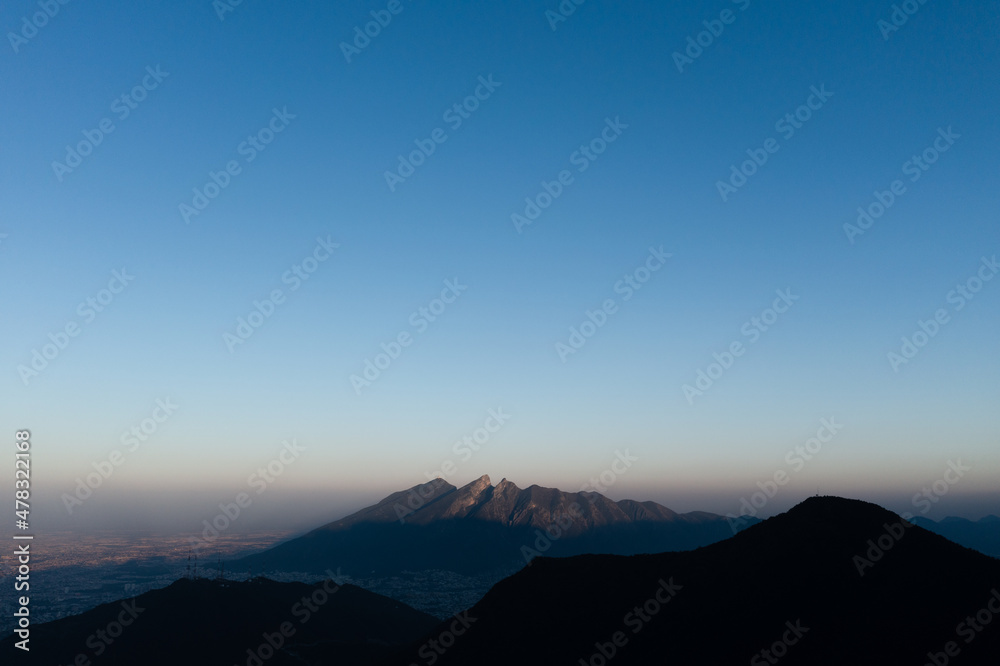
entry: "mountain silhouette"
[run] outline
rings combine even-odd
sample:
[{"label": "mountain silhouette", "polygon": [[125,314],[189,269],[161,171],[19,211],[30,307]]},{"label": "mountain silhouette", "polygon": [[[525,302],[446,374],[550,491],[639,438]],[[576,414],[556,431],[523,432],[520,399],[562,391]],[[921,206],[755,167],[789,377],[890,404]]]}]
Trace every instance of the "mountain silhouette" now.
[{"label": "mountain silhouette", "polygon": [[497,585],[463,617],[464,626],[448,620],[384,663],[388,666],[433,662],[436,666],[512,664],[679,664],[890,664],[997,664],[1000,653],[1000,561],[950,542],[870,503],[831,497],[814,497],[725,541],[687,552],[629,556],[589,555],[566,558],[543,557]]},{"label": "mountain silhouette", "polygon": [[[287,666],[309,664],[371,664],[386,654],[393,645],[405,645],[439,623],[437,619],[408,607],[399,602],[348,584],[340,586],[330,580],[314,584],[277,582],[262,578],[241,582],[183,578],[166,587],[124,601],[105,604],[81,614],[32,626],[26,663],[50,666],[84,663],[103,666],[249,665]],[[0,641],[3,654],[23,654],[13,645],[19,638],[15,635]]]},{"label": "mountain silhouette", "polygon": [[702,512],[679,514],[657,503],[626,500],[615,502],[596,492],[567,492],[533,485],[523,490],[505,478],[494,487],[485,475],[459,489],[440,479],[392,494],[380,502],[268,550],[235,561],[235,569],[302,571],[320,571],[338,567],[350,576],[389,575],[404,571],[439,569],[470,575],[498,573],[498,577],[515,571],[538,555],[567,556],[586,553],[631,554],[693,549],[734,535],[726,517]]}]

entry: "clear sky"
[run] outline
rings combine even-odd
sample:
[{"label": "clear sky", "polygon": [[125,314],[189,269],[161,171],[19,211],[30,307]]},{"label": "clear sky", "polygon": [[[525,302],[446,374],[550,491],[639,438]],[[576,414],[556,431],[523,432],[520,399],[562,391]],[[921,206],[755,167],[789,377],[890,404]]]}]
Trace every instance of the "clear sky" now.
[{"label": "clear sky", "polygon": [[[902,512],[956,460],[967,467],[926,516],[999,514],[1000,280],[991,281],[1000,247],[996,158],[1000,14],[995,3],[929,2],[893,16],[893,3],[638,2],[595,1],[558,2],[226,2],[55,3],[48,18],[38,3],[18,0],[3,9],[0,260],[0,423],[32,430],[35,507],[48,525],[80,529],[113,524],[197,529],[212,507],[254,487],[251,475],[297,443],[241,525],[306,525],[367,503],[440,471],[457,486],[482,475],[575,490],[610,468],[619,451],[637,459],[606,490],[613,498],[655,499],[677,510],[733,511],[777,471],[789,476],[760,513],[779,511],[816,492],[879,500]],[[71,515],[64,496],[117,452],[118,465]],[[825,418],[837,427],[811,459],[790,452],[820,432]]]}]

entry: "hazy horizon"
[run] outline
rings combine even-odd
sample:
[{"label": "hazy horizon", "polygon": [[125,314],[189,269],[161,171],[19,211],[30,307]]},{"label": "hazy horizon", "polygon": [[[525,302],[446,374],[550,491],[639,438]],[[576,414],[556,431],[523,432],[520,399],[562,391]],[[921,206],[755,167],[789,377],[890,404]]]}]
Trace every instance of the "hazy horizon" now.
[{"label": "hazy horizon", "polygon": [[[114,502],[114,497],[102,500],[97,492],[70,516],[64,509],[64,502],[43,495],[38,513],[44,531],[115,531],[127,534],[177,534],[200,533],[204,528],[203,520],[211,521],[220,512],[218,504],[230,504],[242,489],[235,484],[226,491],[215,488],[188,492],[181,498],[175,493],[130,489],[127,504]],[[336,520],[376,503],[395,492],[405,490],[423,481],[418,479],[412,484],[395,487],[374,485],[366,489],[344,492],[332,490],[274,489],[258,497],[251,494],[253,501],[227,529],[226,533],[239,534],[272,531],[303,532]],[[915,504],[913,498],[922,488],[909,495],[884,491],[867,495],[852,492],[851,488],[828,490],[822,486],[810,489],[806,480],[799,486],[784,486],[757,511],[756,517],[767,518],[784,512],[813,495],[832,495],[872,502],[900,514],[908,513],[937,521],[952,516],[976,520],[989,515],[1000,515],[1000,492],[989,486],[992,479],[972,479],[971,485],[986,486],[981,493],[949,493],[937,502]],[[653,501],[679,513],[694,511],[739,515],[744,497],[748,501],[759,488],[752,484],[738,492],[734,487],[721,494],[695,489],[679,492],[652,485],[639,488],[623,479],[601,493],[613,500]],[[494,487],[503,477],[524,489],[532,485],[556,487],[565,492],[576,492],[581,486],[563,487],[538,481],[524,483],[515,478],[491,475],[490,479]],[[480,477],[446,479],[459,488]],[[930,481],[924,486],[930,490]]]}]

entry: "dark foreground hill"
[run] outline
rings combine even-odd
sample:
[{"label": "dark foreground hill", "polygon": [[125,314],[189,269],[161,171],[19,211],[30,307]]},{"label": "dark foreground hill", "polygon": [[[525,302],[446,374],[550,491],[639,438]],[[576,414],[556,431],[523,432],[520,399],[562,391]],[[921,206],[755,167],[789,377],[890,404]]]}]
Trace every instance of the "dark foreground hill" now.
[{"label": "dark foreground hill", "polygon": [[689,552],[633,556],[582,556],[563,559],[543,558],[498,584],[460,620],[444,622],[387,664],[478,665],[625,664],[854,664],[956,664],[963,666],[1000,663],[1000,561],[958,546],[871,503],[828,497],[808,499],[788,512],[749,528],[728,540]]},{"label": "dark foreground hill", "polygon": [[[588,553],[633,554],[692,549],[730,537],[735,533],[724,516],[701,512],[678,514],[657,503],[626,500],[615,502],[596,492],[569,493],[536,485],[523,490],[505,479],[494,487],[487,475],[459,489],[441,479],[390,495],[379,503],[268,550],[233,562],[234,570],[323,571],[336,568],[353,577],[378,576],[429,569],[446,570],[468,575],[512,573],[536,555],[565,556]],[[740,524],[754,524],[754,518]]]},{"label": "dark foreground hill", "polygon": [[31,627],[28,654],[14,647],[16,635],[0,641],[3,663],[20,663],[50,666],[78,664],[98,666],[175,666],[180,665],[317,666],[321,664],[356,665],[373,663],[385,655],[392,646],[404,645],[430,630],[439,620],[390,599],[350,585],[337,586],[331,579],[318,584],[282,583],[260,578],[245,582],[182,579],[167,587],[120,602],[105,604],[84,613]]}]

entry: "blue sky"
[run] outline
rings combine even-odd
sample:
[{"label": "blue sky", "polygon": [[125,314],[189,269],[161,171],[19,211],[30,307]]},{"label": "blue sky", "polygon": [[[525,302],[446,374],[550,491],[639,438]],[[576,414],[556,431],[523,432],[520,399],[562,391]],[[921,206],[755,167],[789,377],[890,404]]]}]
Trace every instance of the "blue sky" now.
[{"label": "blue sky", "polygon": [[[640,460],[608,488],[609,496],[653,499],[679,510],[733,511],[830,417],[844,426],[762,511],[772,513],[818,491],[874,499],[901,511],[955,459],[973,466],[928,516],[1000,514],[997,396],[1000,281],[986,283],[970,302],[949,293],[985,272],[1000,248],[995,180],[998,12],[995,3],[928,2],[891,33],[892,2],[773,7],[761,2],[641,3],[629,7],[589,0],[552,28],[557,2],[475,5],[453,2],[350,3],[244,1],[221,19],[209,0],[107,6],[69,2],[35,32],[23,27],[40,5],[9,2],[0,21],[7,36],[2,71],[0,296],[3,423],[35,432],[35,493],[52,523],[80,529],[113,521],[197,526],[207,510],[239,489],[292,438],[307,448],[258,501],[257,522],[326,517],[419,482],[451,458],[460,463],[449,481],[461,485],[481,475],[575,490],[627,449]],[[60,497],[118,448],[125,460],[71,516]],[[511,416],[469,460],[460,461],[452,447],[501,407]],[[144,421],[166,397],[179,406],[135,452],[122,446],[121,433]],[[894,368],[889,357],[942,308],[948,319],[909,362]],[[277,288],[283,300],[242,345],[224,338]],[[124,269],[135,278],[91,321],[77,309]],[[384,175],[436,132],[447,137],[392,190]],[[369,386],[350,380],[402,333],[411,341]],[[613,312],[575,353],[559,355],[558,347],[610,298]],[[684,390],[736,341],[744,351],[700,396]],[[572,180],[529,226],[511,222],[564,171]],[[902,193],[862,235],[844,232],[897,179]],[[80,329],[36,377],[23,371],[56,333],[75,323]],[[671,255],[628,300],[620,281],[645,265],[652,248]],[[742,328],[773,305],[779,289],[798,297],[767,329],[750,336]],[[197,216],[181,210],[233,161],[225,186]],[[725,201],[718,185],[751,158],[768,157]],[[374,16],[392,19],[347,60],[344,47]],[[88,132],[102,139],[70,172],[57,166]],[[579,153],[611,125],[614,139],[590,159]],[[929,148],[934,159],[914,182],[906,163]],[[293,266],[326,256],[294,291]],[[689,38],[707,45],[679,69]],[[454,105],[474,107],[456,128]],[[438,304],[447,280],[463,286]],[[799,112],[793,133],[777,123]],[[320,238],[337,248],[314,256]]]}]

